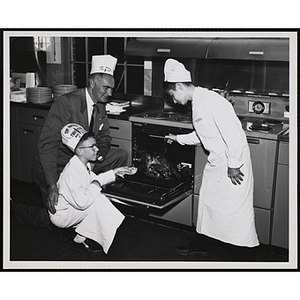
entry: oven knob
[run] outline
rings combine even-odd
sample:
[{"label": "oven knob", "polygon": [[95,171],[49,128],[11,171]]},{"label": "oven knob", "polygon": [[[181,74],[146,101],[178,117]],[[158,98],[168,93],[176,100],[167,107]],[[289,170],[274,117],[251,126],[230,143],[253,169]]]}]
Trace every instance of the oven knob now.
[{"label": "oven knob", "polygon": [[254,112],[254,113],[259,114],[263,113],[265,109],[265,107],[264,103],[260,101],[257,101],[253,103],[252,108]]},{"label": "oven knob", "polygon": [[286,105],[285,108],[286,111],[289,112],[289,105]]}]

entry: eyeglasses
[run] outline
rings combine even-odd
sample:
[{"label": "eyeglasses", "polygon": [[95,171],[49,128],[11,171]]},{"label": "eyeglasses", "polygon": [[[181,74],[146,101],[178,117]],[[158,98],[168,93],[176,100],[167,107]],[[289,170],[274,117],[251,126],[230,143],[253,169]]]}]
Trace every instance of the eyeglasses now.
[{"label": "eyeglasses", "polygon": [[81,147],[77,147],[80,148],[87,148],[94,149],[92,148],[97,147],[97,144],[93,144],[93,145]]}]

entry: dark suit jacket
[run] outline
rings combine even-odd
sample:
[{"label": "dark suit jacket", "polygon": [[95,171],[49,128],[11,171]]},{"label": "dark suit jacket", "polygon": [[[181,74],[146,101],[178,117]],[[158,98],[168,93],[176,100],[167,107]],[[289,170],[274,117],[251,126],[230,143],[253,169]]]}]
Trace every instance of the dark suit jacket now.
[{"label": "dark suit jacket", "polygon": [[[40,185],[43,183],[47,185],[57,182],[59,175],[74,153],[61,142],[61,130],[67,123],[75,123],[80,125],[88,131],[88,122],[86,102],[86,89],[81,89],[77,91],[63,95],[56,100],[52,105],[41,133],[38,145],[38,156],[34,159],[33,174],[33,180]],[[96,116],[95,124],[97,129],[95,133],[98,147],[102,157],[105,158],[110,148],[111,142],[108,119],[104,104],[98,104],[99,110]]]}]

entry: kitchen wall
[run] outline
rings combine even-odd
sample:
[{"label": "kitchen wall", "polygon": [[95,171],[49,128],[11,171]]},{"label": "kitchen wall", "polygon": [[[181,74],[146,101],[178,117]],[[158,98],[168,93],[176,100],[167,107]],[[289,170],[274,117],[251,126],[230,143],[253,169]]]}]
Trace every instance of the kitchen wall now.
[{"label": "kitchen wall", "polygon": [[[70,44],[67,38],[56,38],[57,42],[59,40],[59,57],[56,61],[49,59],[49,54],[51,54],[53,50],[53,45],[36,45],[33,37],[12,37],[10,40],[10,68],[11,72],[21,73],[32,72],[40,72],[40,80],[39,85],[44,86],[52,86],[56,84],[70,84],[72,80],[70,64]],[[38,53],[39,63],[42,70],[40,70],[35,58],[35,53]]]},{"label": "kitchen wall", "polygon": [[[230,60],[200,59],[186,59],[178,58],[179,61],[185,64],[186,68],[191,71],[193,82],[197,85],[211,89],[212,88],[224,89],[228,80],[228,90],[241,90],[254,91],[260,93],[267,93],[272,92],[282,94],[289,94],[289,62],[271,61],[267,62],[263,61]],[[153,96],[159,96],[163,95],[162,83],[163,81],[163,69],[165,58],[154,58],[152,62],[153,68]]]},{"label": "kitchen wall", "polygon": [[[111,54],[118,58],[118,64],[115,73],[117,93],[140,94],[148,93],[146,94],[158,97],[162,97],[164,93],[162,88],[163,76],[163,65],[168,56],[160,57],[145,58],[141,55],[126,55],[125,49],[132,38],[96,37],[91,38],[81,37],[72,38],[70,37],[56,37],[54,41],[50,39],[50,45],[47,49],[47,56],[46,85],[51,86],[58,84],[75,84],[79,87],[86,86],[90,65],[91,56],[97,54]],[[289,94],[289,61],[265,61],[261,60],[198,58],[179,57],[177,59],[184,63],[187,69],[191,70],[193,81],[196,85],[212,88],[224,89],[228,81],[227,89],[247,90],[256,91],[260,93],[265,93],[272,92]],[[27,52],[33,49],[33,37],[15,37],[11,39],[11,52]],[[144,61],[150,61],[152,65],[151,87],[144,88],[144,81],[149,79],[149,70],[144,71]],[[53,55],[49,56],[54,50],[60,58],[54,62]],[[52,44],[60,42],[57,49]]]},{"label": "kitchen wall", "polygon": [[289,94],[289,40],[285,38],[194,38],[151,38],[142,37],[131,40],[128,44],[125,53],[129,57],[137,56],[152,62],[153,68],[153,96],[160,96],[163,94],[162,87],[164,62],[169,58],[174,58],[185,64],[186,68],[191,72],[193,84],[206,87],[222,89],[235,90],[248,91],[266,94],[270,93],[283,94]]},{"label": "kitchen wall", "polygon": [[[72,72],[70,63],[71,51],[71,47],[70,42],[68,38],[63,37],[61,38],[57,38],[55,39],[59,39],[59,47],[60,53],[57,53],[60,55],[59,60],[58,58],[56,63],[53,59],[47,61],[47,86],[52,86],[58,84],[72,84]],[[53,51],[53,49],[50,50]]]}]

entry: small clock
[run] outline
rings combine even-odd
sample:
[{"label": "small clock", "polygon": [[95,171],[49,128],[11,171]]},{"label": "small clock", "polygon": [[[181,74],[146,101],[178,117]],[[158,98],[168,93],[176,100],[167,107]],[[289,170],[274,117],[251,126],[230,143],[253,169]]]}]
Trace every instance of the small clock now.
[{"label": "small clock", "polygon": [[269,102],[255,101],[249,101],[248,106],[248,112],[258,114],[269,114],[270,112],[270,104]]}]

